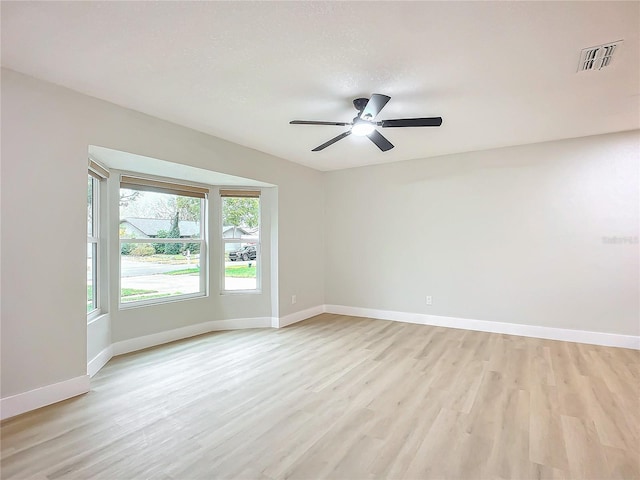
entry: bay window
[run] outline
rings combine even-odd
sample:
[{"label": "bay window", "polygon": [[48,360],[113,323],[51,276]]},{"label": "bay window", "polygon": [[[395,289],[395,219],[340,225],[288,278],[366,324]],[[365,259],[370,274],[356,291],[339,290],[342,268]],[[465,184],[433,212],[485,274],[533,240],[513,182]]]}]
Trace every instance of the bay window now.
[{"label": "bay window", "polygon": [[206,295],[207,244],[206,239],[206,201],[208,189],[201,187],[123,175],[120,184],[120,220],[119,227],[120,249],[120,306],[144,305]]}]

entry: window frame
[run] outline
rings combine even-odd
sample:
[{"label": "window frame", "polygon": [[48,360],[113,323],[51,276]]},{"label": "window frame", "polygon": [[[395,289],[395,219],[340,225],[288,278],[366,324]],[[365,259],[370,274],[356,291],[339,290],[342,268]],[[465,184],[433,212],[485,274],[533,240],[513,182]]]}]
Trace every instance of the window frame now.
[{"label": "window frame", "polygon": [[[132,187],[135,180],[140,180],[139,191],[146,191],[179,196],[187,196],[191,192],[200,192],[203,196],[194,198],[200,198],[200,238],[121,238],[118,230],[118,308],[122,310],[153,305],[157,305],[198,298],[208,297],[208,242],[207,233],[209,188],[189,183],[178,183],[174,180],[157,177],[132,175],[123,172],[118,187],[118,194],[123,189],[137,189]],[[164,297],[138,300],[127,302],[122,302],[122,243],[137,244],[144,244],[163,243],[167,244],[178,243],[182,244],[191,243],[200,243],[199,264],[200,268],[199,285],[199,291],[195,292],[177,295],[171,295]],[[122,220],[120,216],[120,210],[118,207],[118,226]],[[126,180],[126,186],[122,185]]]},{"label": "window frame", "polygon": [[[221,241],[221,252],[219,257],[221,261],[220,276],[220,295],[253,295],[262,293],[262,190],[258,188],[228,187],[224,188],[220,188],[218,196],[219,202],[219,219],[218,234]],[[235,289],[231,290],[225,288],[226,280],[226,245],[230,243],[240,244],[243,243],[250,243],[239,237],[225,238],[223,230],[224,226],[224,198],[257,198],[259,202],[258,217],[258,224],[256,248],[256,289]],[[237,196],[226,194],[236,192],[240,194]],[[242,192],[253,193],[253,195],[242,195]]]},{"label": "window frame", "polygon": [[90,321],[102,314],[102,304],[101,300],[102,294],[102,256],[101,252],[102,248],[101,233],[101,210],[100,199],[102,178],[90,169],[88,172],[88,178],[91,179],[92,186],[91,207],[91,236],[87,230],[87,257],[90,247],[92,251],[92,298],[95,308],[87,312],[87,321]]},{"label": "window frame", "polygon": [[95,252],[92,246],[92,292],[96,307],[87,313],[87,322],[90,323],[108,311],[109,295],[108,260],[109,256],[106,246],[106,234],[108,227],[107,216],[108,194],[107,181],[110,176],[109,170],[88,155],[88,177],[92,179],[92,227],[91,236],[87,231],[87,245],[95,245]]}]

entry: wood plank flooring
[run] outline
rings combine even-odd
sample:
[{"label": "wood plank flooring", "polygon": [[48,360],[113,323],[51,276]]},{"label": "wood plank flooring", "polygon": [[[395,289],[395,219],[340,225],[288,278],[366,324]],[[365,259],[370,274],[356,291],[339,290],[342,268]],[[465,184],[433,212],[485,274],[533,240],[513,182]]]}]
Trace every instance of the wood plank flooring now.
[{"label": "wood plank flooring", "polygon": [[324,314],[284,329],[217,332],[113,359],[92,381],[91,393],[5,421],[1,428],[2,479],[202,479],[225,478],[260,479],[385,479],[640,479],[640,352],[629,350]]}]

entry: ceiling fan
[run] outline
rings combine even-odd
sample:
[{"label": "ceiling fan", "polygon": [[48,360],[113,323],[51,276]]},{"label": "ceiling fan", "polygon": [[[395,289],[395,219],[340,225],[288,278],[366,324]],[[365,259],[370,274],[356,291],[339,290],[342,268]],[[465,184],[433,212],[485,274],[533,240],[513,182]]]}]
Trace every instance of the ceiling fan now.
[{"label": "ceiling fan", "polygon": [[360,136],[366,136],[384,152],[394,148],[394,145],[375,129],[375,127],[389,128],[390,127],[436,127],[442,124],[442,117],[398,119],[375,121],[374,120],[390,99],[390,97],[382,94],[372,94],[371,99],[363,98],[358,98],[353,101],[353,105],[359,113],[351,122],[337,122],[315,121],[293,120],[289,124],[312,125],[349,126],[349,130],[333,138],[321,145],[311,151],[320,151],[342,139],[352,134]]}]

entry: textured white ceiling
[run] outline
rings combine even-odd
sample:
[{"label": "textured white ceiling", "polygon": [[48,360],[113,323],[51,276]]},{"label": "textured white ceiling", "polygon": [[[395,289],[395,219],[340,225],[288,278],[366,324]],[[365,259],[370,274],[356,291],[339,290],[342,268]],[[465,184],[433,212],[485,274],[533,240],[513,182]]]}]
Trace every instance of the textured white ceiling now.
[{"label": "textured white ceiling", "polygon": [[[190,2],[2,2],[2,66],[321,170],[327,170],[640,128],[639,2]],[[344,127],[288,125],[291,119],[350,121],[356,112],[351,104],[353,98],[382,92],[393,97],[378,119],[440,115],[445,119],[441,128],[380,129],[397,148],[382,154],[367,138],[351,136],[316,154],[310,150],[343,131]],[[576,73],[580,49],[620,39],[625,43],[611,66],[599,72]]]}]

